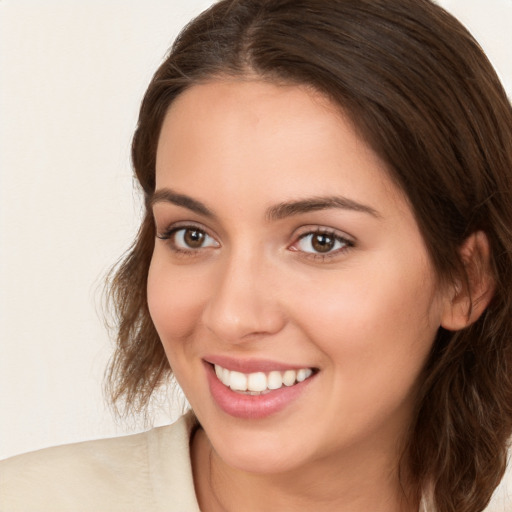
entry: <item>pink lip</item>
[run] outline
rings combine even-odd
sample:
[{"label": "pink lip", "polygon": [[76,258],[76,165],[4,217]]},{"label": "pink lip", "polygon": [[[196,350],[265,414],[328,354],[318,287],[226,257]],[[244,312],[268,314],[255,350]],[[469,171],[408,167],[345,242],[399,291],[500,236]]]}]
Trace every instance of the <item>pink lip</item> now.
[{"label": "pink lip", "polygon": [[276,371],[297,370],[302,368],[306,368],[309,366],[300,366],[267,360],[259,359],[242,359],[225,356],[208,356],[203,359],[208,363],[215,364],[227,369],[244,373],[265,372]]},{"label": "pink lip", "polygon": [[[205,367],[210,391],[215,403],[219,406],[221,410],[233,417],[244,419],[263,419],[284,409],[299,398],[316,376],[315,374],[309,378],[302,382],[289,387],[285,386],[261,395],[247,395],[233,391],[227,387],[216,377],[214,369],[212,365],[206,362]],[[258,366],[259,371],[263,371],[262,366]],[[271,369],[276,369],[275,365]],[[245,367],[242,362],[240,365]]]}]

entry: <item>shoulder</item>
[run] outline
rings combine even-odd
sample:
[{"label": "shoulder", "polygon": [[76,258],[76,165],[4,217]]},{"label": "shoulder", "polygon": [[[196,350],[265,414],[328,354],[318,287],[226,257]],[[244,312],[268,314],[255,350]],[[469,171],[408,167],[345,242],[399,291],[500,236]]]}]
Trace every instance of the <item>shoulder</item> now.
[{"label": "shoulder", "polygon": [[[50,448],[14,457],[0,462],[0,510],[8,512],[69,511],[119,511],[162,510],[198,510],[195,498],[189,452],[189,441],[195,418],[189,414],[170,426],[156,428],[147,432],[123,437],[78,443]],[[168,508],[172,502],[177,503],[177,508]]]}]

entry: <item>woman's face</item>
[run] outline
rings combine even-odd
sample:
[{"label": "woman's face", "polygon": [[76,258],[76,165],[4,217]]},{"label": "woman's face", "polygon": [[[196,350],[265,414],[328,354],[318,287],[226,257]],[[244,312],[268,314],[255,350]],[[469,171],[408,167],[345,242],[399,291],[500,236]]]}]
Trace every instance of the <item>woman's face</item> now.
[{"label": "woman's face", "polygon": [[157,232],[148,285],[149,310],[174,373],[218,455],[232,467],[257,472],[283,471],[343,457],[396,457],[399,442],[411,417],[417,381],[441,321],[444,301],[417,225],[407,201],[387,175],[385,165],[358,135],[349,120],[322,96],[298,86],[279,86],[259,81],[217,81],[192,87],[174,101],[164,121],[157,152],[156,187],[153,203]]}]

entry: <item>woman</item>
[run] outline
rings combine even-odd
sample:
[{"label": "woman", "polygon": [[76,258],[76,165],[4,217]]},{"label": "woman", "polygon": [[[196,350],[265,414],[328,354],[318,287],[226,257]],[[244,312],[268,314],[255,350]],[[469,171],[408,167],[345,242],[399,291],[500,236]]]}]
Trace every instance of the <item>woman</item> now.
[{"label": "woman", "polygon": [[[118,349],[108,378],[114,402],[142,410],[155,389],[174,373],[194,411],[174,426],[119,440],[83,444],[21,457],[5,463],[5,509],[21,511],[32,498],[60,509],[109,510],[267,510],[407,511],[428,510],[474,512],[484,510],[504,471],[512,421],[511,344],[512,226],[512,110],[494,71],[476,43],[457,21],[428,0],[298,0],[234,0],[218,2],[185,29],[151,82],[142,105],[132,153],[135,170],[146,200],[146,214],[134,247],[113,278],[111,291],[119,317]],[[31,490],[20,491],[29,470]]]}]

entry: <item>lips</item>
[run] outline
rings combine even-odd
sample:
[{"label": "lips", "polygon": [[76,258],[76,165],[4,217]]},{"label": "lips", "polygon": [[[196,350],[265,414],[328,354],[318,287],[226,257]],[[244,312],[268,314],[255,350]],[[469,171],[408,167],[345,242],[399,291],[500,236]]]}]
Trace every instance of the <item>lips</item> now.
[{"label": "lips", "polygon": [[261,419],[281,411],[298,399],[317,375],[317,371],[313,368],[305,367],[300,368],[263,361],[244,361],[222,358],[209,358],[205,365],[211,395],[218,406],[226,413],[237,418],[248,419]]}]

